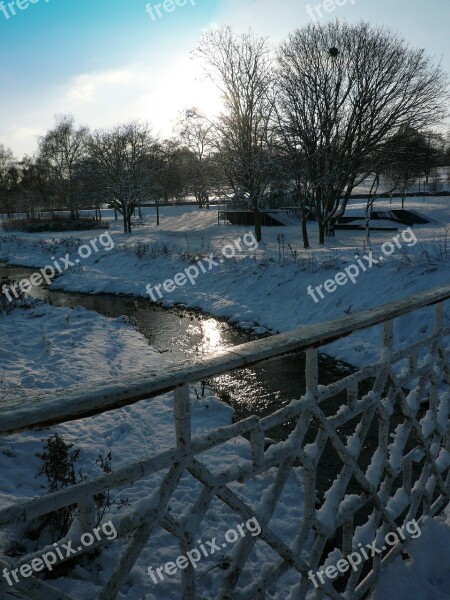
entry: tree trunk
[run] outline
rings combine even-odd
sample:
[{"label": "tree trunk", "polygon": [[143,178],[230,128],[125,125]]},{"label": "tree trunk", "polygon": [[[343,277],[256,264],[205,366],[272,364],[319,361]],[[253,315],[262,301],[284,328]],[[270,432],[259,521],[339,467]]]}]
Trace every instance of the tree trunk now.
[{"label": "tree trunk", "polygon": [[319,243],[320,245],[324,245],[325,243],[325,225],[320,220],[318,224],[319,228]]},{"label": "tree trunk", "polygon": [[261,214],[258,206],[254,206],[254,218],[255,234],[257,242],[260,242],[262,239],[262,224],[261,226],[262,221]]},{"label": "tree trunk", "polygon": [[366,236],[366,240],[369,244],[370,242],[370,217],[366,219],[365,228]]},{"label": "tree trunk", "polygon": [[372,216],[373,210],[373,201],[369,200],[367,206],[366,204],[365,217],[365,225],[366,239],[369,244],[370,244],[370,224]]},{"label": "tree trunk", "polygon": [[302,217],[302,233],[303,243],[304,249],[308,249],[310,247],[309,242],[307,227],[307,220],[304,214]]},{"label": "tree trunk", "polygon": [[157,201],[156,204],[156,208],[157,222],[157,226],[161,225],[160,224],[160,218],[159,205],[159,201]]}]

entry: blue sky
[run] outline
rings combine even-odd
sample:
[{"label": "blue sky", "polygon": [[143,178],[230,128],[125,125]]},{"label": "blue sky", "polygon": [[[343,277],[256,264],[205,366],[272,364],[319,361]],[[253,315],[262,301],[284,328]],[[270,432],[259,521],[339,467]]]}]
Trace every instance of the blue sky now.
[{"label": "blue sky", "polygon": [[[196,104],[210,114],[218,110],[218,100],[215,90],[202,76],[201,67],[189,57],[204,31],[223,24],[229,24],[239,31],[251,27],[258,33],[269,36],[276,44],[294,28],[304,26],[312,20],[306,10],[307,5],[322,7],[319,22],[337,18],[354,22],[365,20],[375,25],[384,25],[400,33],[413,45],[426,48],[428,53],[441,59],[445,69],[450,72],[449,30],[450,20],[450,0],[340,0],[342,4],[328,14],[318,0],[192,0],[170,12],[161,11],[161,19],[154,8],[155,21],[146,11],[147,0],[33,0],[16,0],[22,9],[8,7],[8,1],[0,12],[0,72],[3,109],[0,113],[0,143],[10,147],[19,155],[36,151],[36,137],[52,126],[56,114],[73,114],[78,122],[94,128],[111,126],[118,122],[134,119],[147,120],[160,135],[169,136],[178,114],[185,108]],[[161,0],[153,0],[150,4],[156,6]]]}]

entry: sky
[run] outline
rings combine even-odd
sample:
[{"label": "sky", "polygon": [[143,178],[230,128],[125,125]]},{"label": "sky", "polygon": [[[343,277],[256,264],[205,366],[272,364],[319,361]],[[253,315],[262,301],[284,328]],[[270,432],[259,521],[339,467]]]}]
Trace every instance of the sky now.
[{"label": "sky", "polygon": [[220,111],[220,100],[214,86],[205,77],[202,64],[191,55],[206,30],[224,25],[232,25],[238,33],[252,28],[257,34],[268,36],[274,44],[279,43],[294,29],[307,25],[314,18],[319,24],[336,18],[353,23],[363,20],[375,25],[383,25],[402,35],[410,45],[425,48],[450,74],[450,49],[449,44],[450,0],[324,0],[189,0],[181,7],[167,0],[164,6],[160,0],[55,0],[0,0],[0,95],[2,106],[0,113],[0,143],[12,149],[17,156],[36,153],[38,137],[54,125],[56,115],[69,114],[74,116],[77,123],[94,129],[111,127],[118,123],[137,119],[149,122],[155,134],[169,138],[182,111],[195,105],[211,116]]}]

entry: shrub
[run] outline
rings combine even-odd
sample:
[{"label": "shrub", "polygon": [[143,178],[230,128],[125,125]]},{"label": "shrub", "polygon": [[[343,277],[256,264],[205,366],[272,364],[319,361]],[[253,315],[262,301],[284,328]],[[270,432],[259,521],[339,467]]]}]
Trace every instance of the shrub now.
[{"label": "shrub", "polygon": [[[42,466],[36,476],[46,475],[47,483],[42,486],[50,494],[87,480],[88,476],[84,474],[82,468],[77,469],[76,464],[80,456],[80,449],[73,449],[73,444],[67,444],[57,431],[48,438],[44,447],[44,452],[38,455],[42,461]],[[40,522],[37,529],[38,536],[45,530],[49,531],[52,542],[58,541],[68,533],[71,524],[77,513],[76,505],[70,505],[47,515]],[[127,499],[111,500],[109,491],[94,495],[94,500],[97,508],[96,525],[100,523],[107,509],[115,506],[119,509],[129,504]],[[96,462],[102,472],[107,473],[111,472],[112,454],[110,450],[105,456],[99,455]]]},{"label": "shrub", "polygon": [[97,229],[109,229],[110,225],[109,222],[97,220],[95,218],[87,217],[72,218],[68,216],[55,215],[47,218],[32,218],[11,220],[3,222],[3,227],[5,231],[18,231],[30,233],[43,232],[49,231],[54,232],[75,231]]},{"label": "shrub", "polygon": [[21,288],[16,287],[16,292],[19,297],[20,298],[16,298],[11,292],[10,294],[12,301],[10,302],[7,297],[2,291],[3,286],[6,285],[8,289],[15,283],[13,280],[7,277],[0,277],[0,314],[8,314],[17,307],[24,307],[30,304],[24,300],[24,293],[19,289]]}]

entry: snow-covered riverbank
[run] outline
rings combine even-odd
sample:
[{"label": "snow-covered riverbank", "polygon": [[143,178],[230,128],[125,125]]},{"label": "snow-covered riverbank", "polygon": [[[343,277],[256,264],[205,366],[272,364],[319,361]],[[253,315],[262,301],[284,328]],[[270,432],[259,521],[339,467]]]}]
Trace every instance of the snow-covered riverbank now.
[{"label": "snow-covered riverbank", "polygon": [[[435,220],[432,224],[413,228],[413,235],[419,241],[414,246],[410,235],[388,256],[363,272],[361,267],[355,284],[349,281],[331,293],[322,292],[323,299],[315,292],[317,303],[307,291],[324,284],[357,263],[356,255],[367,266],[370,260],[361,258],[373,251],[373,258],[379,258],[381,243],[392,240],[393,232],[373,232],[371,249],[367,246],[362,232],[339,231],[336,239],[327,241],[327,248],[314,247],[312,251],[302,251],[299,233],[296,227],[264,228],[264,241],[255,252],[247,249],[198,275],[193,286],[190,282],[164,293],[161,301],[166,305],[180,303],[199,308],[216,316],[229,318],[246,329],[277,332],[337,318],[431,289],[450,281],[450,245],[447,240],[445,226],[450,220],[449,201],[445,198],[408,199],[413,208],[427,213]],[[215,211],[203,211],[190,207],[166,207],[163,212],[161,229],[154,227],[152,216],[146,214],[147,226],[136,230],[132,237],[126,237],[120,231],[120,222],[112,221],[111,237],[116,241],[113,251],[96,254],[62,274],[53,284],[54,289],[94,293],[105,292],[149,297],[145,286],[161,285],[196,262],[195,257],[221,256],[222,247],[245,235],[247,229],[233,226],[217,227]],[[66,236],[67,242],[42,234],[0,235],[0,257],[13,263],[40,268],[51,263],[50,256],[62,256],[93,237],[93,231]],[[374,328],[335,342],[326,349],[330,355],[360,367],[378,356],[380,331]],[[416,331],[428,326],[424,321],[424,310],[397,322],[396,341],[407,345],[415,339]],[[317,241],[314,222],[310,227],[313,247]]]}]

